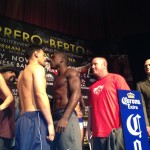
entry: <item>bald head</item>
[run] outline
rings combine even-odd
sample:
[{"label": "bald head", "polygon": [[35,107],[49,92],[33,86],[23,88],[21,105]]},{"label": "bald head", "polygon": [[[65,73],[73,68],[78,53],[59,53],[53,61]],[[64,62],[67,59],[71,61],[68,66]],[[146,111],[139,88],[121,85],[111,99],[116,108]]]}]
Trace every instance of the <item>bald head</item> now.
[{"label": "bald head", "polygon": [[105,66],[106,66],[106,69],[108,64],[107,61],[104,57],[96,57],[94,58],[93,58],[92,62],[97,62],[95,63],[101,64]]},{"label": "bald head", "polygon": [[101,78],[108,74],[107,65],[108,67],[107,60],[103,57],[95,57],[92,61],[92,65],[91,63],[93,72],[98,78]]}]

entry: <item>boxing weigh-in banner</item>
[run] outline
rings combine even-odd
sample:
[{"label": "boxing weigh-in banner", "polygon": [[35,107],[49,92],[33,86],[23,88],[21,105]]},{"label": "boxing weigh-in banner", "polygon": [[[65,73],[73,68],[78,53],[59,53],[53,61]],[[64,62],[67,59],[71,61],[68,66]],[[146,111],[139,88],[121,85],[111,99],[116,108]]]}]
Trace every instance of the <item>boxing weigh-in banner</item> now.
[{"label": "boxing weigh-in banner", "polygon": [[149,150],[150,148],[150,143],[148,138],[148,134],[146,130],[146,125],[145,121],[143,108],[142,103],[141,96],[139,91],[131,90],[119,90],[118,92],[120,108],[121,112],[121,116],[123,132],[124,141],[126,150]]},{"label": "boxing weigh-in banner", "polygon": [[[30,44],[35,44],[44,45],[47,56],[48,58],[53,52],[57,51],[61,51],[65,52],[68,56],[69,58],[70,66],[77,67],[87,64],[90,57],[89,53],[91,53],[87,45],[87,42],[83,40],[79,39],[59,33],[28,24],[10,19],[5,17],[0,17],[0,65],[9,64],[15,64],[16,68],[20,71],[25,68],[26,64],[27,64],[27,60],[24,56],[25,51],[27,51]],[[53,81],[56,75],[57,75],[57,71],[55,70],[51,70],[48,64],[46,65],[47,77],[47,81],[49,98],[52,98],[51,93],[51,88],[53,85]],[[86,76],[87,72],[85,72],[85,73],[81,75],[81,79],[83,92],[83,97],[86,102],[88,98],[86,92],[90,83],[89,76]],[[88,58],[86,57],[88,54]]]},{"label": "boxing weigh-in banner", "polygon": [[[27,64],[28,60],[24,57],[24,53],[28,50],[28,46],[32,44],[38,44],[43,46],[48,57],[56,51],[62,51],[66,53],[68,55],[71,68],[72,67],[80,67],[90,62],[90,57],[92,57],[92,53],[87,44],[88,43],[87,41],[76,38],[60,33],[52,31],[29,24],[8,18],[0,16],[0,66],[7,64],[14,64],[16,68],[20,71],[24,69]],[[47,87],[47,91],[50,102],[51,101],[53,97],[52,96],[52,90],[53,82],[55,78],[57,75],[57,71],[55,70],[50,69],[49,63],[47,63],[45,69],[46,69]],[[89,86],[93,81],[89,75],[88,74],[88,68],[86,72],[80,74],[81,80],[81,85],[83,97],[86,104],[87,104],[88,96],[88,90]],[[18,102],[18,92],[15,83],[12,87],[12,91],[14,96],[16,100],[16,105]],[[87,117],[88,105],[86,108],[86,114],[84,118],[85,119],[84,124],[86,128],[87,122]]]}]

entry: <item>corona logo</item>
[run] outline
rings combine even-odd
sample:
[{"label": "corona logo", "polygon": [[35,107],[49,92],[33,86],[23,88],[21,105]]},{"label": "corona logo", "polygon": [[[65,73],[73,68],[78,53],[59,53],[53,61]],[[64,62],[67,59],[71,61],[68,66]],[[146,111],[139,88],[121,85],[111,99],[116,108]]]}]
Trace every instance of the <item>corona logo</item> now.
[{"label": "corona logo", "polygon": [[142,132],[140,126],[140,121],[139,121],[141,117],[141,116],[137,114],[134,118],[133,115],[135,114],[130,115],[127,119],[127,123],[126,121],[127,128],[131,135],[132,134],[134,136],[139,136],[140,139],[142,136]]},{"label": "corona logo", "polygon": [[127,97],[130,99],[134,99],[135,97],[135,95],[134,94],[130,92],[131,93],[127,93]]}]

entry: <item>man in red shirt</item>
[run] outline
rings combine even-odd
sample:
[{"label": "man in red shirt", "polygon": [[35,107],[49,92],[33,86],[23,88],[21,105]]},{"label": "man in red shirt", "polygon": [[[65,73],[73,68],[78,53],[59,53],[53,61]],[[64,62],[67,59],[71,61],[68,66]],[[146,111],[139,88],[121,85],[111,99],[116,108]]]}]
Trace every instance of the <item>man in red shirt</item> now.
[{"label": "man in red shirt", "polygon": [[106,140],[108,136],[114,128],[117,129],[121,126],[120,110],[118,100],[118,95],[117,90],[121,89],[126,90],[130,90],[130,89],[124,78],[120,75],[119,74],[109,73],[107,67],[107,62],[105,58],[101,57],[97,57],[92,60],[91,68],[92,67],[93,74],[97,77],[97,81],[96,81],[90,86],[89,91],[89,102],[90,108],[88,120],[88,124],[87,131],[93,130],[92,131],[93,143],[93,150],[105,150],[106,148]]}]

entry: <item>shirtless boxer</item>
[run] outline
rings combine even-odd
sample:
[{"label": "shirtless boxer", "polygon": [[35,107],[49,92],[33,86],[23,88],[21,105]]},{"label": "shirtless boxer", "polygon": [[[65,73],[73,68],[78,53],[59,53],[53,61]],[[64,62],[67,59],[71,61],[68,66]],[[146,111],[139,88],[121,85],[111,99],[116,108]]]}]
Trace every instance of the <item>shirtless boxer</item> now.
[{"label": "shirtless boxer", "polygon": [[46,57],[44,52],[40,46],[31,46],[26,51],[26,57],[29,61],[28,64],[24,70],[20,73],[17,86],[19,94],[20,116],[18,120],[17,119],[16,130],[16,145],[15,150],[36,150],[34,149],[43,150],[50,150],[50,141],[53,141],[54,137],[54,127],[52,119],[49,101],[48,97],[46,93],[46,84],[45,71],[44,69]]},{"label": "shirtless boxer", "polygon": [[53,150],[65,150],[69,149],[74,150],[81,150],[82,148],[80,138],[80,130],[77,116],[75,112],[75,108],[80,98],[81,92],[81,86],[80,81],[79,72],[74,69],[68,68],[68,59],[65,53],[57,52],[55,52],[51,57],[50,63],[52,69],[57,69],[58,73],[58,75],[55,80],[54,83],[54,91],[53,96],[54,100],[53,111],[53,117],[55,128],[56,133],[54,141],[54,145]]}]

